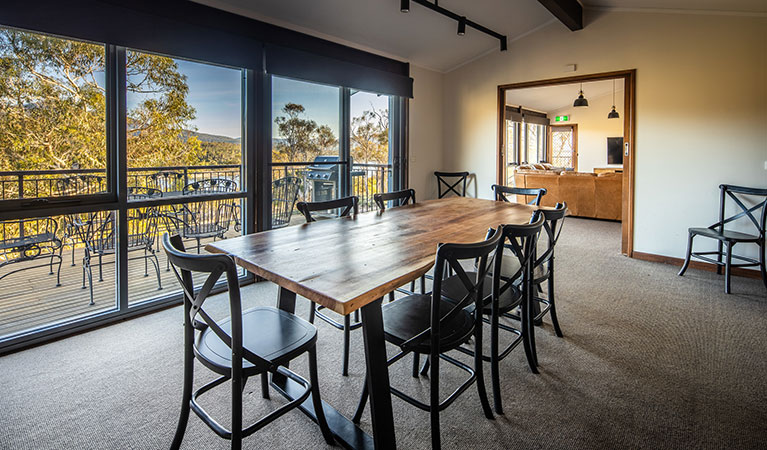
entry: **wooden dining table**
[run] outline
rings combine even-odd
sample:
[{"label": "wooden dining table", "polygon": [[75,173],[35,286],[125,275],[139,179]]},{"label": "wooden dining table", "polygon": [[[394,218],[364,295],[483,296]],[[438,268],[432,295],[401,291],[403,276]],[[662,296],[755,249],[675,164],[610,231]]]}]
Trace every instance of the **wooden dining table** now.
[{"label": "wooden dining table", "polygon": [[[433,265],[438,246],[442,243],[469,243],[483,240],[488,229],[503,224],[527,224],[537,207],[521,204],[462,197],[454,197],[427,201],[390,209],[256,233],[206,244],[206,251],[230,254],[237,264],[256,275],[279,285],[278,308],[294,313],[296,294],[345,316],[359,310],[361,315],[371,412],[373,435],[369,435],[323,400],[323,408],[330,427],[339,443],[347,448],[362,448],[395,449],[396,445],[382,313],[382,298],[390,292],[426,274]],[[300,395],[300,388],[288,379],[274,376],[271,384],[289,399]],[[310,398],[300,406],[305,413],[316,420]]]}]

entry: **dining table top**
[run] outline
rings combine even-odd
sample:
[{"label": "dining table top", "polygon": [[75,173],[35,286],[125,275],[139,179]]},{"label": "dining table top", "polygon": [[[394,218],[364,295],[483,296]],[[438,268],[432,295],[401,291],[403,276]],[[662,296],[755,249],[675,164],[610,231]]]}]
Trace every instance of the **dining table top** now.
[{"label": "dining table top", "polygon": [[206,251],[230,254],[240,266],[259,276],[340,314],[349,314],[427,273],[434,263],[438,245],[442,243],[467,243],[483,241],[488,229],[504,224],[528,224],[532,214],[538,207],[522,204],[463,197],[452,197],[422,202],[343,218],[325,220],[236,237],[207,244]]}]

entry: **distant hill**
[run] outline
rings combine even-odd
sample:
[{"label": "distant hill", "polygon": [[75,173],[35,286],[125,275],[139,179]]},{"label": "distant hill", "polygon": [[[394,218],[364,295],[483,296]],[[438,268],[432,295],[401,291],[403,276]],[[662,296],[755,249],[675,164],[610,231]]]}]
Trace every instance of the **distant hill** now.
[{"label": "distant hill", "polygon": [[240,144],[241,138],[234,138],[220,135],[216,135],[185,130],[183,134],[185,138],[192,136],[196,137],[202,142],[220,142],[225,143]]}]

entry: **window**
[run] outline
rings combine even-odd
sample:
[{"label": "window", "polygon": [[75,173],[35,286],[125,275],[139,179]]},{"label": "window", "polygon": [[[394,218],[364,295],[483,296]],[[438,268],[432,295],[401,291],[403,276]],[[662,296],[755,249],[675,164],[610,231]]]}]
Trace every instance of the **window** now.
[{"label": "window", "polygon": [[551,148],[552,159],[551,163],[555,166],[568,168],[572,168],[577,172],[577,150],[576,129],[574,125],[568,126],[551,126]]},{"label": "window", "polygon": [[392,191],[392,155],[390,143],[390,117],[389,113],[391,100],[389,96],[360,91],[352,90],[350,104],[350,139],[351,155],[353,163],[351,170],[352,194],[358,196],[361,211],[372,210],[376,208],[373,199],[373,194]]},{"label": "window", "polygon": [[526,163],[537,163],[546,161],[546,126],[544,125],[531,123],[524,123],[526,134],[523,144],[524,146],[523,153]]}]

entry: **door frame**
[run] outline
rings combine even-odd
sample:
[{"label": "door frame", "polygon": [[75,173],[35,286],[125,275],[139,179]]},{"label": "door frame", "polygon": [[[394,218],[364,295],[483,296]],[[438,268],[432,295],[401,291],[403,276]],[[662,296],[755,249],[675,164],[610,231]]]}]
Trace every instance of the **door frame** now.
[{"label": "door frame", "polygon": [[623,129],[624,147],[622,205],[622,226],[621,253],[633,258],[635,181],[636,141],[636,69],[629,69],[616,71],[579,75],[568,77],[538,80],[499,85],[497,89],[498,102],[497,155],[497,182],[503,185],[505,176],[504,145],[504,129],[505,95],[507,90],[560,85],[603,80],[624,79],[624,107],[623,116],[624,124]]},{"label": "door frame", "polygon": [[548,136],[549,159],[553,160],[553,138],[552,134],[555,128],[569,128],[572,130],[573,148],[573,169],[576,173],[578,169],[578,135],[577,124],[561,124],[557,125],[549,125]]}]

